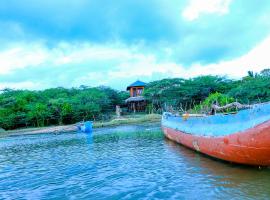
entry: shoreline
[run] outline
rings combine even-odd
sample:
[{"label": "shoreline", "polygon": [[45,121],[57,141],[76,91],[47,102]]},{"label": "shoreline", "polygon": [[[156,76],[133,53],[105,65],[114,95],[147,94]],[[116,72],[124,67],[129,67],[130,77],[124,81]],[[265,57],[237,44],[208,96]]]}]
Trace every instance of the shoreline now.
[{"label": "shoreline", "polygon": [[[157,114],[146,114],[144,115],[124,116],[120,118],[112,119],[111,121],[103,122],[99,121],[95,122],[93,122],[93,128],[113,127],[115,126],[124,125],[128,125],[140,123],[142,124],[147,123],[153,123],[160,122],[161,118],[161,115]],[[60,125],[44,127],[18,129],[6,131],[0,134],[0,137],[9,136],[25,135],[32,134],[45,134],[49,133],[56,134],[71,132],[75,132],[78,131],[76,124],[71,124],[69,125]]]}]

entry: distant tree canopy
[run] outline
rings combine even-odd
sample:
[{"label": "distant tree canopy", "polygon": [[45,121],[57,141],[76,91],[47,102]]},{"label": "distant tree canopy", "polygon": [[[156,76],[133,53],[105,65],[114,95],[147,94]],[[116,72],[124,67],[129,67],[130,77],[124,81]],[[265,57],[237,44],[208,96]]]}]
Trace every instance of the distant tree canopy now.
[{"label": "distant tree canopy", "polygon": [[[106,120],[110,114],[115,111],[115,105],[124,105],[124,100],[130,96],[127,92],[120,92],[108,87],[95,87],[81,86],[77,88],[68,89],[64,88],[53,88],[40,91],[17,90],[5,89],[0,94],[0,128],[9,129],[13,129],[23,127],[37,127],[50,125],[75,123],[82,120]],[[170,106],[177,110],[187,110],[197,108],[201,105],[208,106],[216,100],[221,106],[228,102],[235,101],[242,103],[253,103],[270,101],[270,69],[266,69],[258,73],[248,72],[248,75],[240,80],[232,80],[225,77],[215,76],[201,76],[189,79],[175,78],[150,82],[146,87],[143,94],[148,102],[148,111],[160,113]]]},{"label": "distant tree canopy", "polygon": [[166,107],[171,106],[178,110],[182,109],[184,110],[188,110],[199,104],[202,104],[205,99],[210,95],[216,93],[224,95],[229,99],[233,99],[241,103],[254,103],[261,102],[270,101],[270,69],[265,69],[258,74],[251,71],[249,71],[247,76],[242,78],[241,80],[232,80],[225,77],[215,76],[200,76],[195,78],[187,79],[182,79],[178,78],[172,79],[164,79],[159,81],[155,81],[148,84],[144,92],[144,95],[151,104],[151,108],[158,112],[162,112]]},{"label": "distant tree canopy", "polygon": [[60,124],[69,124],[84,120],[103,119],[105,116],[114,111],[116,105],[123,104],[125,99],[129,96],[127,92],[119,92],[107,87],[98,87],[94,88],[84,87],[77,88],[79,89],[74,88],[70,89],[60,88],[54,88],[41,91],[15,90],[5,89],[0,95],[0,127],[7,129],[12,129],[22,127],[36,127]]},{"label": "distant tree canopy", "polygon": [[163,110],[164,106],[169,105],[178,108],[180,107],[187,110],[188,109],[199,103],[209,96],[209,94],[217,92],[226,93],[234,87],[234,81],[226,79],[227,78],[216,76],[201,76],[196,78],[188,79],[166,79],[159,81],[155,81],[147,85],[146,90],[145,88],[144,95],[148,101],[152,103],[156,109]]}]

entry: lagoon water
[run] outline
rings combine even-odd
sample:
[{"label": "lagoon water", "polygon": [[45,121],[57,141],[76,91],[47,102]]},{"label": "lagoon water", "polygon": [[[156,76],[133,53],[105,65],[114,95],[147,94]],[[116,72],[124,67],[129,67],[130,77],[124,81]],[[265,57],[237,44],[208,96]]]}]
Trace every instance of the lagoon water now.
[{"label": "lagoon water", "polygon": [[6,137],[0,139],[0,199],[132,199],[270,199],[270,169],[261,169],[231,164],[215,160],[192,151],[165,139],[158,125],[124,126],[113,128],[95,130],[92,136],[80,133],[29,135]]}]

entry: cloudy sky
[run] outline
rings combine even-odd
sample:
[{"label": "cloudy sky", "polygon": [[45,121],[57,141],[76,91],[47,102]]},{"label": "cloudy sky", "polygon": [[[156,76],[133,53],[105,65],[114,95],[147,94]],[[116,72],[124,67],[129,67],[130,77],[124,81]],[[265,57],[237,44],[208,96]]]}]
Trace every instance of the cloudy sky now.
[{"label": "cloudy sky", "polygon": [[270,66],[270,0],[264,0],[257,1],[249,0],[114,0],[0,0],[0,89],[6,88],[41,89],[52,87],[76,87],[82,85],[96,86],[105,85],[118,89],[124,89],[126,85],[138,79],[146,82],[169,77],[182,77],[186,78],[205,74],[226,75],[232,78],[238,78],[245,75],[248,70],[259,71]]}]

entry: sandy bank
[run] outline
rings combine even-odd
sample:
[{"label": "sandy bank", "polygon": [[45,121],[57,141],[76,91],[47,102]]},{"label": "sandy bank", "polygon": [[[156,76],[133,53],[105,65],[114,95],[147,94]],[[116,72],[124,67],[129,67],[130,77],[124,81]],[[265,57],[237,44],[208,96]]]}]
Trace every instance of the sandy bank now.
[{"label": "sandy bank", "polygon": [[[110,120],[112,121],[104,122],[98,121],[93,123],[93,128],[97,128],[122,125],[129,124],[149,123],[158,122],[161,120],[161,115],[155,114],[151,114],[147,115],[134,115],[126,116],[121,118]],[[51,133],[56,134],[68,132],[73,132],[77,131],[77,127],[75,123],[71,125],[53,126],[48,127],[34,128],[29,128],[19,129],[8,131],[3,132],[5,133],[1,133],[2,136],[23,135],[24,134],[42,134]]]}]

